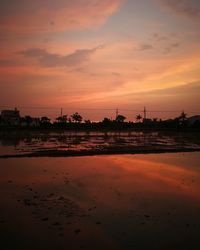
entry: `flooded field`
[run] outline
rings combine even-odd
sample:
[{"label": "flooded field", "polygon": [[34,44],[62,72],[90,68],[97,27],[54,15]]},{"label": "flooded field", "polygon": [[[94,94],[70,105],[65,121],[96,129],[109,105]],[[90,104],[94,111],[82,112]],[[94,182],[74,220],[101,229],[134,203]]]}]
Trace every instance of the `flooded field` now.
[{"label": "flooded field", "polygon": [[[92,249],[132,249],[166,249],[175,250],[184,249],[193,250],[200,249],[200,152],[190,153],[153,154],[145,155],[126,155],[55,158],[24,158],[0,159],[0,232],[2,249]],[[18,148],[28,141],[18,143]],[[31,145],[35,144],[31,140]]]},{"label": "flooded field", "polygon": [[81,152],[86,154],[111,153],[154,152],[160,151],[165,152],[191,150],[200,150],[200,133],[151,132],[86,132],[50,132],[28,131],[14,131],[9,132],[0,132],[0,156],[7,155],[13,155],[36,154],[40,155],[41,151],[48,156],[54,155],[59,152],[62,155]]}]

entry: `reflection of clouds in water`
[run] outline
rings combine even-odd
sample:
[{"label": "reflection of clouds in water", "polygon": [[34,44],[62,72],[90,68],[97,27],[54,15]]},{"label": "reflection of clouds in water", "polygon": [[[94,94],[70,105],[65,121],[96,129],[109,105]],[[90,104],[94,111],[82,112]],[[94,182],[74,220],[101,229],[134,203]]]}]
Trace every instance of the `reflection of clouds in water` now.
[{"label": "reflection of clouds in water", "polygon": [[[137,149],[139,148],[137,147],[154,149],[159,148],[163,149],[167,148],[171,149],[186,148],[200,148],[200,139],[198,134],[189,134],[191,133],[183,134],[179,133],[155,132],[108,132],[102,133],[104,132],[68,132],[68,131],[60,133],[58,132],[49,132],[51,133],[44,132],[30,131],[26,132],[18,131],[18,133],[10,132],[2,132],[0,135],[0,142],[3,147],[5,152],[8,149],[8,153],[32,152],[44,150],[60,150],[64,151],[71,150],[79,151],[84,150],[111,150],[109,149],[116,150]],[[13,148],[7,148],[9,146],[13,146]]]},{"label": "reflection of clouds in water", "polygon": [[[199,187],[200,189],[200,174],[199,170],[195,167],[200,159],[198,153],[193,154],[193,158],[188,152],[188,156],[182,157],[187,160],[182,164],[180,157],[173,157],[173,153],[168,160],[167,154],[162,160],[162,155],[150,156],[146,155],[142,156],[128,157],[119,157],[113,158],[113,162],[118,166],[127,171],[134,176],[134,189],[142,191],[155,192],[160,194],[164,194],[177,195],[183,193],[186,195],[193,197],[200,198]],[[137,186],[140,186],[139,190]]]}]

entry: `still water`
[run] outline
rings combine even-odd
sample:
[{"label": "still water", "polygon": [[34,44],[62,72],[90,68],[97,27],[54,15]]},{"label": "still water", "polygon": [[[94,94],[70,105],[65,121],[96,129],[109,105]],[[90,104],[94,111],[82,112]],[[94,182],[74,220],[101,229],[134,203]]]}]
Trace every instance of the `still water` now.
[{"label": "still water", "polygon": [[129,150],[132,151],[136,151],[139,149],[147,151],[161,149],[166,150],[180,150],[189,149],[200,150],[200,133],[196,133],[166,132],[168,131],[151,132],[145,131],[141,132],[137,131],[121,132],[86,132],[62,131],[58,132],[36,131],[19,131],[0,132],[0,156],[5,155],[13,155],[26,154],[50,150],[59,151],[94,151],[98,152],[103,150],[104,151],[120,152]]},{"label": "still water", "polygon": [[191,153],[156,154],[144,155],[126,155],[104,156],[57,158],[40,158],[0,159],[0,243],[3,249],[96,249],[175,249],[200,249],[200,152]]}]

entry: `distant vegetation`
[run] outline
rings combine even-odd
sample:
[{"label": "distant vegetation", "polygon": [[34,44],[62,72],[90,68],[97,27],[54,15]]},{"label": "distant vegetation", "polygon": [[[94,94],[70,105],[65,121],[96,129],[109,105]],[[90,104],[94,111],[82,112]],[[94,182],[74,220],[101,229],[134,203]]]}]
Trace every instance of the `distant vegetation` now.
[{"label": "distant vegetation", "polygon": [[200,115],[196,116],[188,117],[184,111],[177,117],[173,119],[163,120],[156,118],[150,119],[144,118],[138,113],[135,118],[135,122],[127,121],[125,116],[121,114],[117,114],[116,119],[112,120],[106,117],[101,121],[97,122],[93,122],[89,120],[84,120],[84,118],[77,112],[71,115],[62,115],[58,117],[53,121],[49,118],[45,116],[38,118],[34,118],[30,116],[20,117],[19,112],[16,108],[15,110],[5,110],[1,112],[0,121],[0,129],[15,128],[36,128],[53,129],[84,130],[123,130],[156,129],[170,129],[174,130],[181,129],[191,129],[200,130]]}]

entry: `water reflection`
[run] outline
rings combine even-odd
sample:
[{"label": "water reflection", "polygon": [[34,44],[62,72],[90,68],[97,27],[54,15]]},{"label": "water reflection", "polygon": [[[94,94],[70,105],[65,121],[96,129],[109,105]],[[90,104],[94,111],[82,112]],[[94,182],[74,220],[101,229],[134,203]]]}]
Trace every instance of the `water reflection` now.
[{"label": "water reflection", "polygon": [[43,150],[55,149],[56,150],[84,150],[115,149],[119,148],[123,150],[127,148],[148,148],[152,149],[169,147],[167,148],[200,148],[200,141],[199,134],[186,133],[164,132],[117,132],[104,132],[106,133],[98,132],[47,132],[31,131],[23,132],[18,131],[14,132],[0,132],[0,147],[1,155],[6,154],[18,154],[27,152],[28,153]]},{"label": "water reflection", "polygon": [[26,249],[29,241],[34,243],[28,248],[33,250],[37,246],[43,246],[47,249],[73,249],[83,248],[88,249],[153,249],[199,249],[200,212],[200,153],[186,153],[183,154],[136,155],[63,158],[1,159],[0,177],[1,175],[0,190],[1,199],[0,204],[0,226],[1,234],[5,240],[11,239],[16,248],[20,243],[21,249]]}]

